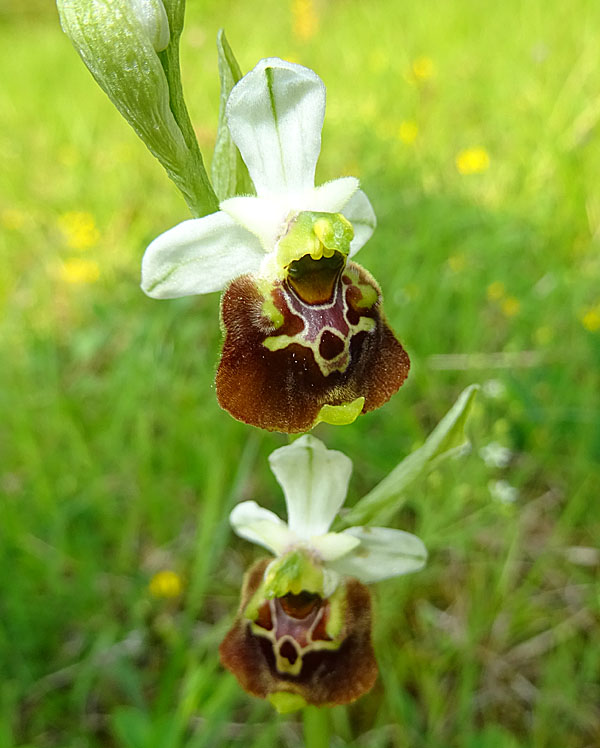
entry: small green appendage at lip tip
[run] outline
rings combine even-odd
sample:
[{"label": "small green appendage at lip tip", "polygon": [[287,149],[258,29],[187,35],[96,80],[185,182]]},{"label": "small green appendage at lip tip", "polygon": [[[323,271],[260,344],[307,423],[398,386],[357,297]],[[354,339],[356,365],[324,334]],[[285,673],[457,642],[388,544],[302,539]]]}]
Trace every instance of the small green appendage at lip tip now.
[{"label": "small green appendage at lip tip", "polygon": [[348,425],[354,422],[362,411],[366,399],[362,396],[350,402],[339,405],[331,405],[327,404],[322,407],[315,422],[315,426],[319,423],[323,422],[332,425]]},{"label": "small green appendage at lip tip", "polygon": [[269,701],[279,714],[285,714],[293,712],[308,706],[306,700],[299,694],[283,691],[271,694],[267,697]]}]

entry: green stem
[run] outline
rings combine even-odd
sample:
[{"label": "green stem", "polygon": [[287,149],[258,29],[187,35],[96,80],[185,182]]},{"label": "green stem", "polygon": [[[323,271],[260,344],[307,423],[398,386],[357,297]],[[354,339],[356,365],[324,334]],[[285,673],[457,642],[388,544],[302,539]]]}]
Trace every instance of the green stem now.
[{"label": "green stem", "polygon": [[319,708],[312,706],[306,706],[303,711],[304,748],[330,748],[330,723],[328,710],[325,708]]},{"label": "green stem", "polygon": [[198,217],[214,212],[218,209],[218,200],[207,174],[190,117],[185,103],[181,79],[179,53],[179,35],[171,39],[167,49],[158,54],[168,82],[170,97],[170,108],[180,129],[189,151],[189,159],[185,165],[183,174],[170,174],[183,194],[193,215]]}]

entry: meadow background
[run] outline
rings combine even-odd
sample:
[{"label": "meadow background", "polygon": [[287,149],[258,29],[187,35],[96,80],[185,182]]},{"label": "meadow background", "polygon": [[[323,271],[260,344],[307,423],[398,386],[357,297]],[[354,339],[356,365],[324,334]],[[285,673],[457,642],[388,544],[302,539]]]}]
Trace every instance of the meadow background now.
[{"label": "meadow background", "polygon": [[[599,536],[600,532],[600,145],[600,5],[589,0],[408,2],[344,0],[189,0],[182,55],[185,91],[203,154],[209,162],[219,113],[215,33],[223,25],[244,72],[265,56],[281,56],[315,68],[329,88],[318,181],[358,174],[376,210],[380,226],[358,258],[382,284],[388,318],[413,359],[410,380],[386,406],[346,428],[318,427],[316,434],[354,459],[349,504],[366,493],[427,435],[466,384],[483,385],[469,427],[473,451],[414,485],[396,524],[423,537],[431,557],[423,572],[376,585],[374,641],[382,672],[373,691],[351,707],[331,710],[336,746],[419,748],[591,748],[600,744]],[[251,430],[218,409],[212,384],[220,345],[217,295],[160,302],[146,298],[139,288],[140,257],[151,238],[189,216],[184,201],[93,80],[62,33],[51,0],[2,0],[0,13],[0,748],[302,746],[301,723],[246,695],[218,664],[217,647],[234,616],[243,571],[260,552],[232,535],[226,517],[234,502],[253,498],[281,513],[284,501],[265,459],[285,437]]]}]

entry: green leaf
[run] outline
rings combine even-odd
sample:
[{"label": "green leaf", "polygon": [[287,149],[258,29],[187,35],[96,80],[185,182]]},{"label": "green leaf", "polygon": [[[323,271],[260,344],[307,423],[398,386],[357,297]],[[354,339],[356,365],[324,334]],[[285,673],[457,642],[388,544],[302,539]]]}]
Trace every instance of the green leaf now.
[{"label": "green leaf", "polygon": [[402,506],[405,500],[404,491],[413,482],[443,461],[460,454],[470,443],[464,432],[466,421],[479,386],[471,385],[464,390],[450,410],[439,423],[422,446],[413,452],[398,464],[396,468],[353,507],[343,518],[344,525],[364,525],[375,521],[384,525]]},{"label": "green leaf", "polygon": [[220,104],[217,135],[211,168],[211,175],[215,191],[220,201],[239,194],[249,195],[255,193],[254,188],[247,169],[236,146],[231,137],[226,118],[226,105],[232,89],[242,76],[241,71],[225,35],[224,29],[220,29],[217,36],[218,64],[221,87]]}]

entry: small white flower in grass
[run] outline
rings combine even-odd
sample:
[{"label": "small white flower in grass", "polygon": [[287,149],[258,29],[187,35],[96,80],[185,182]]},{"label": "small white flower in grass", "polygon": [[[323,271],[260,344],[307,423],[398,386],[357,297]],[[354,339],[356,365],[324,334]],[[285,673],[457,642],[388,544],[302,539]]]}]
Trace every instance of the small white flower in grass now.
[{"label": "small white flower in grass", "polygon": [[278,574],[285,565],[281,560],[296,552],[306,556],[323,572],[323,590],[311,590],[327,597],[332,594],[342,577],[350,576],[366,584],[422,569],[428,554],[422,541],[414,535],[397,529],[377,527],[353,527],[340,532],[333,532],[329,530],[344,502],[352,467],[352,461],[341,452],[327,449],[318,439],[308,435],[270,454],[270,466],[284,492],[289,522],[284,522],[275,514],[252,501],[243,502],[234,508],[230,516],[231,525],[239,536],[266,548],[278,557],[266,569],[265,578],[276,580]]},{"label": "small white flower in grass", "polygon": [[512,454],[511,450],[496,441],[493,441],[481,448],[478,453],[488,467],[502,468],[507,466],[512,458]]},{"label": "small white flower in grass", "polygon": [[488,482],[488,488],[493,499],[503,504],[512,504],[517,500],[519,493],[517,488],[505,480],[498,480]]},{"label": "small white flower in grass", "polygon": [[490,379],[483,383],[483,391],[486,396],[492,399],[501,399],[505,397],[507,393],[506,386],[502,380],[496,379]]}]

